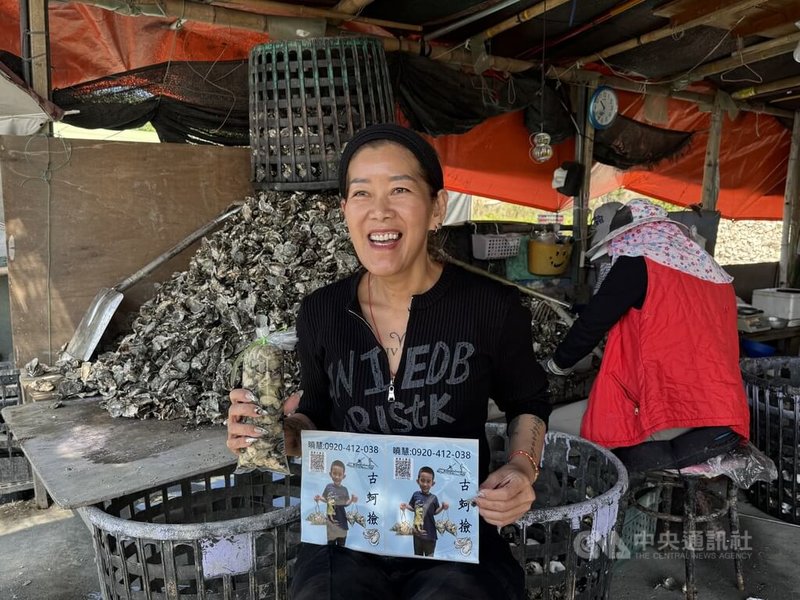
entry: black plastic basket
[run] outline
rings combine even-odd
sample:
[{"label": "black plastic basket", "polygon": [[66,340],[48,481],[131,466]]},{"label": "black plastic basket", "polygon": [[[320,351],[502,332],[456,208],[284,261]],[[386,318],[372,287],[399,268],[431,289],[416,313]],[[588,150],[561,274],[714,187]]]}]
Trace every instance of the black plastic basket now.
[{"label": "black plastic basket", "polygon": [[800,358],[776,357],[772,358],[750,358],[741,360],[740,365],[745,383],[751,416],[750,433],[753,444],[775,462],[778,473],[778,479],[770,483],[759,482],[752,486],[748,493],[751,502],[762,511],[790,523],[800,524],[800,422]]},{"label": "black plastic basket", "polygon": [[286,476],[255,472],[245,475],[233,475],[231,468],[181,480],[168,485],[128,495],[97,506],[78,509],[92,529],[98,570],[104,600],[274,600],[287,598],[290,561],[294,558],[299,544],[299,475]]},{"label": "black plastic basket", "polygon": [[[503,533],[511,544],[513,552],[526,571],[526,589],[531,600],[607,600],[610,596],[612,569],[615,559],[626,549],[618,544],[624,510],[621,503],[628,486],[627,471],[620,461],[609,451],[581,438],[557,432],[547,432],[541,474],[535,485],[536,499],[532,508],[516,524],[503,529]],[[490,423],[486,425],[489,444],[492,451],[492,467],[505,463],[507,441],[505,424]]]},{"label": "black plastic basket", "polygon": [[276,190],[317,190],[338,188],[338,163],[344,146],[358,130],[373,124],[394,122],[394,104],[383,45],[377,38],[337,37],[273,42],[253,47],[249,59],[250,101],[251,178],[257,188]]},{"label": "black plastic basket", "polygon": [[[18,442],[14,439],[3,418],[0,415],[0,497],[4,497],[10,500],[13,493],[33,488],[33,477],[31,467],[21,450]],[[21,404],[21,397],[19,393],[19,370],[13,367],[10,363],[0,362],[0,409]]]}]

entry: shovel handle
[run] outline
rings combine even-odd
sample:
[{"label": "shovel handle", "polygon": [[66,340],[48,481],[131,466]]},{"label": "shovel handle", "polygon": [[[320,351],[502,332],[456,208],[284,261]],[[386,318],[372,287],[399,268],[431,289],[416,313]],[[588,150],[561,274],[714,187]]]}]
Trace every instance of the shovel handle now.
[{"label": "shovel handle", "polygon": [[160,255],[139,270],[116,285],[113,289],[117,291],[122,291],[137,283],[146,277],[164,263],[177,255],[187,248],[196,241],[201,238],[225,220],[241,211],[243,204],[240,204],[227,210],[208,223],[193,232],[188,236],[164,253]]}]

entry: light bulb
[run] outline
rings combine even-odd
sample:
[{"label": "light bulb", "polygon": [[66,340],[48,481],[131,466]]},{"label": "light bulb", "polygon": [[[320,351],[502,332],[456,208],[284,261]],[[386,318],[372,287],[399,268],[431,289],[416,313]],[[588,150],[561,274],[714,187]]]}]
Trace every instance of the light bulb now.
[{"label": "light bulb", "polygon": [[549,134],[545,132],[540,132],[535,134],[533,139],[534,145],[549,145],[551,141],[551,138]]},{"label": "light bulb", "polygon": [[553,150],[551,145],[547,144],[540,144],[531,149],[531,156],[534,161],[541,163],[547,162],[553,155]]},{"label": "light bulb", "polygon": [[553,155],[553,150],[550,144],[551,139],[550,135],[545,132],[538,132],[533,137],[533,144],[534,144],[529,153],[532,160],[539,163],[543,163],[549,160]]}]

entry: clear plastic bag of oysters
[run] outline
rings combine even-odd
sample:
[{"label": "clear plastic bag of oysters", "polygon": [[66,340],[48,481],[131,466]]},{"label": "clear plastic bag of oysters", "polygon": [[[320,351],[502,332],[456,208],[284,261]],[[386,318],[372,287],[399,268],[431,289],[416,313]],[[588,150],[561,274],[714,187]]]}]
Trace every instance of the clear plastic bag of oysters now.
[{"label": "clear plastic bag of oysters", "polygon": [[243,422],[264,429],[265,433],[253,443],[240,451],[236,474],[240,474],[258,470],[265,470],[289,475],[289,467],[285,449],[283,426],[283,366],[285,353],[294,350],[297,340],[296,332],[293,328],[261,336],[257,330],[258,338],[244,349],[238,357],[233,369],[232,379],[236,377],[241,368],[241,387],[252,392],[256,399],[256,403],[263,413],[259,417],[244,417]]}]

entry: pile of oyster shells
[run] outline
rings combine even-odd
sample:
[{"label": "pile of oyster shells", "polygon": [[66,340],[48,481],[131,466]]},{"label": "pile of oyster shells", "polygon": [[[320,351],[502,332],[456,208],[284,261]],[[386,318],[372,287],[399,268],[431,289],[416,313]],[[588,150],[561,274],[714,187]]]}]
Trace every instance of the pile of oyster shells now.
[{"label": "pile of oyster shells", "polygon": [[[301,299],[314,290],[355,272],[358,266],[339,207],[339,196],[333,192],[261,192],[246,201],[242,211],[228,220],[220,230],[204,238],[187,271],[177,273],[158,287],[156,295],[141,307],[133,322],[132,331],[121,339],[113,350],[101,353],[94,363],[82,363],[63,353],[53,368],[32,361],[28,366],[30,376],[59,371],[65,377],[56,385],[59,400],[101,394],[103,404],[113,417],[184,419],[189,424],[221,424],[227,411],[228,392],[235,383],[231,381],[232,365],[241,351],[256,338],[256,329],[273,332],[293,327]],[[542,319],[535,314],[532,324],[537,359],[548,358],[566,331],[566,326],[555,319]],[[299,369],[294,352],[287,352],[283,375],[285,392],[298,388]]]},{"label": "pile of oyster shells", "polygon": [[559,343],[563,340],[571,326],[562,320],[556,311],[551,308],[547,301],[540,300],[523,294],[522,301],[530,310],[532,314],[532,333],[534,353],[538,359],[548,358],[552,356]]},{"label": "pile of oyster shells", "polygon": [[[273,332],[293,327],[301,299],[314,290],[353,272],[358,266],[339,208],[339,197],[335,193],[261,192],[247,200],[241,212],[229,219],[221,229],[203,239],[187,271],[178,273],[158,287],[156,295],[141,307],[131,330],[119,343],[115,351],[102,353],[92,365],[82,364],[64,355],[55,367],[65,375],[57,387],[60,398],[102,394],[104,406],[112,416],[187,420],[189,424],[221,423],[227,410],[227,395],[232,386],[230,369],[238,354],[256,338],[256,329]],[[284,379],[286,388],[296,387],[300,377],[294,352],[286,355]]]}]

